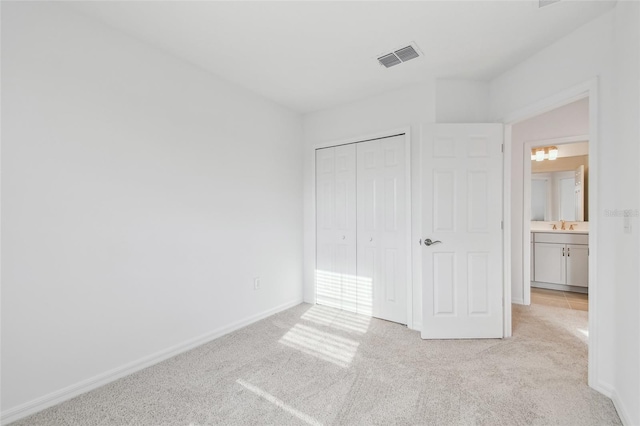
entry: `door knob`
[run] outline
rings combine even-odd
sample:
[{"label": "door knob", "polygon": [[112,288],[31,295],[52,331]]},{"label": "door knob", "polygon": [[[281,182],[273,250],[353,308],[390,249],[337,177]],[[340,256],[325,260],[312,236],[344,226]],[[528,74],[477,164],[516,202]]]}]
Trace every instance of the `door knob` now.
[{"label": "door knob", "polygon": [[434,241],[430,240],[432,239],[425,239],[424,243],[426,246],[430,246],[434,244],[440,243],[442,242],[438,240]]}]

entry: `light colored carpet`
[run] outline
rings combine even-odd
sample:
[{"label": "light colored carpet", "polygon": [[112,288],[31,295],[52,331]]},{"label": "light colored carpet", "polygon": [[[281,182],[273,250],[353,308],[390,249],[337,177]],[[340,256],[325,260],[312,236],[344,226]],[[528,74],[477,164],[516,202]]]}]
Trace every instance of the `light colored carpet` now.
[{"label": "light colored carpet", "polygon": [[302,304],[205,345],[22,420],[13,425],[138,425],[351,424],[510,425],[539,424],[572,425],[605,425],[621,424],[612,402],[587,386],[586,312],[543,306],[514,306],[514,337],[506,340],[422,341],[418,333],[394,323],[362,317],[328,308]]}]

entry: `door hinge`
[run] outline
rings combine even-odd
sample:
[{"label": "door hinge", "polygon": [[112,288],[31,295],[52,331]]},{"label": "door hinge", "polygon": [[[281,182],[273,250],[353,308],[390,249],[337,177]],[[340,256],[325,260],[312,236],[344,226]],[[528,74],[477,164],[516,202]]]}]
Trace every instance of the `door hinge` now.
[{"label": "door hinge", "polygon": [[504,221],[501,221],[501,230],[505,229],[504,228]]},{"label": "door hinge", "polygon": [[501,152],[504,153],[504,144],[502,144],[501,147]]}]

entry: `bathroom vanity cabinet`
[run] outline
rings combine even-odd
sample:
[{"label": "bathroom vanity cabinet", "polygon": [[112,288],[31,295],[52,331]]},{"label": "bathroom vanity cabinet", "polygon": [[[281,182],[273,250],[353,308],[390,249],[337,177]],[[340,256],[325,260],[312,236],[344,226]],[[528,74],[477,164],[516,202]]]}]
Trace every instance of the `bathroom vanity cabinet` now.
[{"label": "bathroom vanity cabinet", "polygon": [[551,233],[533,232],[533,239],[533,268],[532,285],[538,283],[555,284],[560,289],[572,290],[569,287],[588,288],[588,258],[589,254],[588,241],[588,234],[571,232],[572,233],[555,232]]}]

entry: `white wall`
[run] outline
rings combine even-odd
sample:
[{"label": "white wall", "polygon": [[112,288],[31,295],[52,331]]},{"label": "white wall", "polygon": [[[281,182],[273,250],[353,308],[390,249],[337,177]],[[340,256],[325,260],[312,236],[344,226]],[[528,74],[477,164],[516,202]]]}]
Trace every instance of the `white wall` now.
[{"label": "white wall", "polygon": [[615,179],[618,184],[608,189],[616,192],[616,208],[628,210],[635,216],[631,217],[632,233],[626,235],[623,231],[624,218],[609,218],[613,223],[616,246],[615,319],[615,337],[614,358],[615,372],[614,387],[621,404],[627,412],[624,414],[629,424],[640,425],[640,261],[640,225],[637,214],[640,204],[640,197],[637,190],[633,191],[633,182],[640,182],[640,173],[638,169],[638,160],[640,156],[640,4],[636,2],[618,2],[614,18],[614,53],[616,105],[615,116],[615,144],[611,148],[618,152],[615,163],[610,165],[610,169],[617,172]]},{"label": "white wall", "polygon": [[[598,108],[598,145],[597,162],[598,176],[592,176],[592,184],[596,184],[599,196],[597,208],[589,210],[591,219],[595,216],[598,222],[597,233],[598,249],[597,270],[598,292],[593,296],[598,303],[590,304],[597,318],[597,323],[589,326],[597,335],[597,346],[589,349],[596,352],[599,362],[596,366],[596,387],[611,394],[621,415],[630,424],[640,424],[640,409],[637,403],[640,378],[638,371],[640,328],[637,311],[638,291],[638,219],[633,219],[635,227],[632,236],[623,235],[622,218],[605,217],[604,211],[608,209],[638,209],[637,190],[632,195],[624,182],[638,182],[637,169],[638,150],[637,121],[638,70],[637,55],[638,45],[637,30],[639,23],[636,3],[619,2],[614,10],[587,24],[493,80],[491,84],[492,118],[501,119],[513,112],[595,77],[599,78]],[[630,314],[624,321],[622,315]],[[623,262],[627,267],[618,268]],[[635,311],[631,312],[630,303]]]},{"label": "white wall", "polygon": [[524,288],[522,268],[523,262],[523,245],[530,241],[523,241],[523,198],[524,152],[523,148],[526,142],[585,135],[589,134],[589,100],[585,98],[527,120],[520,122],[513,126],[512,135],[511,162],[512,166],[511,177],[511,269],[512,302],[522,304],[524,300]]},{"label": "white wall", "polygon": [[[62,3],[2,3],[2,412],[11,413],[17,407],[80,382],[254,316],[302,301],[302,168],[301,117],[289,111],[107,27],[68,12]],[[253,276],[262,276],[262,290],[253,291]]]},{"label": "white wall", "polygon": [[[304,168],[304,299],[312,304],[315,299],[313,283],[315,260],[314,236],[315,232],[315,205],[313,196],[314,176],[314,147],[319,144],[345,140],[357,141],[357,138],[409,126],[411,130],[412,216],[412,235],[419,235],[420,229],[420,123],[433,123],[435,118],[435,89],[433,80],[423,84],[385,93],[378,96],[331,109],[305,115],[303,119],[303,127],[305,147],[303,160]],[[413,324],[418,330],[421,326],[422,306],[422,277],[418,272],[413,278]],[[411,257],[419,256],[421,252],[415,251]],[[412,249],[419,249],[416,244]]]},{"label": "white wall", "polygon": [[488,81],[438,79],[436,82],[436,122],[441,123],[488,123],[490,118],[489,101],[490,85]]}]

